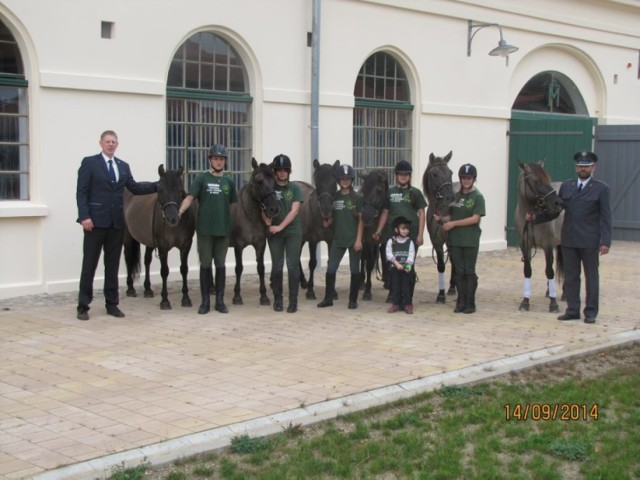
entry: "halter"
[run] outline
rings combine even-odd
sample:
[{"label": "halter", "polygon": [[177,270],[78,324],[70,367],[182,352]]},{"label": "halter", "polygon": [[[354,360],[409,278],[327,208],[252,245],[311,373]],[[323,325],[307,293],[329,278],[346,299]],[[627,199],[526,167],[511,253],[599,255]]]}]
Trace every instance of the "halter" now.
[{"label": "halter", "polygon": [[524,172],[525,190],[525,198],[529,198],[528,197],[526,192],[527,188],[535,193],[534,211],[541,211],[545,209],[545,200],[556,191],[549,185],[549,191],[544,194],[540,194],[536,189],[529,184],[529,178],[532,174]]}]

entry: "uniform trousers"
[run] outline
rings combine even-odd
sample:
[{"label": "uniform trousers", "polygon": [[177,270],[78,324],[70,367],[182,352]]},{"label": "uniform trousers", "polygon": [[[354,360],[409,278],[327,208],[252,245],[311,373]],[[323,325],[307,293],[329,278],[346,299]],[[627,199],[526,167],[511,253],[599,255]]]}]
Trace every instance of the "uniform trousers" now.
[{"label": "uniform trousers", "polygon": [[599,248],[573,248],[562,245],[562,251],[564,275],[564,291],[567,303],[567,308],[566,313],[570,315],[579,316],[581,304],[580,294],[581,278],[581,267],[584,268],[585,283],[586,289],[585,307],[583,312],[586,317],[596,318],[599,310]]}]

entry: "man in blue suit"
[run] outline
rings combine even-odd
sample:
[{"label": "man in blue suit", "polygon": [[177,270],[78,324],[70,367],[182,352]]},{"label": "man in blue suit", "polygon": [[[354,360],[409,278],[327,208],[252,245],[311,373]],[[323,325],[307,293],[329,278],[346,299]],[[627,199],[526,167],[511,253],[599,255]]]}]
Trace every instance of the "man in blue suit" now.
[{"label": "man in blue suit", "polygon": [[572,320],[580,318],[580,282],[581,264],[584,269],[586,292],[584,315],[584,323],[594,324],[598,315],[599,303],[599,256],[609,253],[612,237],[612,215],[610,205],[610,191],[608,186],[603,182],[593,178],[598,158],[593,152],[583,151],[574,155],[578,178],[564,181],[559,189],[559,195],[562,199],[565,213],[561,234],[561,243],[565,276],[564,289],[567,301],[567,308],[564,314],[558,317],[558,320]]},{"label": "man in blue suit", "polygon": [[78,221],[82,226],[84,232],[82,269],[80,280],[77,313],[78,320],[89,320],[89,306],[93,298],[93,281],[102,250],[104,250],[104,266],[105,270],[104,291],[106,309],[108,314],[120,318],[126,316],[119,308],[118,275],[124,232],[123,192],[125,187],[135,194],[149,194],[157,191],[157,183],[137,183],[134,179],[128,164],[114,155],[118,145],[118,138],[115,132],[109,130],[102,133],[100,139],[101,153],[84,158],[78,171],[77,193]]}]

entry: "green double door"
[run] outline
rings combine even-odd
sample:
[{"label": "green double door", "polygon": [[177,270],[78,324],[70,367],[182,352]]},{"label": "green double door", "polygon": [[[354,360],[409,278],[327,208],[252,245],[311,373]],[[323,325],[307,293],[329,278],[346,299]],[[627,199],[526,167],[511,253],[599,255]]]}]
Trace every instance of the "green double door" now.
[{"label": "green double door", "polygon": [[592,150],[593,140],[593,130],[596,123],[596,119],[571,115],[544,114],[514,111],[511,118],[509,134],[509,161],[508,184],[507,225],[506,229],[508,245],[515,246],[519,244],[519,239],[514,227],[514,213],[517,201],[517,182],[520,171],[518,164],[519,159],[528,164],[545,158],[545,168],[549,173],[553,181],[562,181],[575,176],[575,163],[572,156],[579,150]]}]

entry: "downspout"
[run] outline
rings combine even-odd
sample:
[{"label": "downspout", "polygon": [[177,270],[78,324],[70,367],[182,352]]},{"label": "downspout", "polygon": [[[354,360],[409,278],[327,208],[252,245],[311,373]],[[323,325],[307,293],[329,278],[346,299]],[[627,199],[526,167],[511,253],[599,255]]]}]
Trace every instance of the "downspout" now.
[{"label": "downspout", "polygon": [[311,137],[311,161],[319,158],[319,83],[320,61],[320,28],[321,0],[312,0],[313,5],[312,20],[311,45],[312,50],[311,69],[311,117],[310,121]]}]

